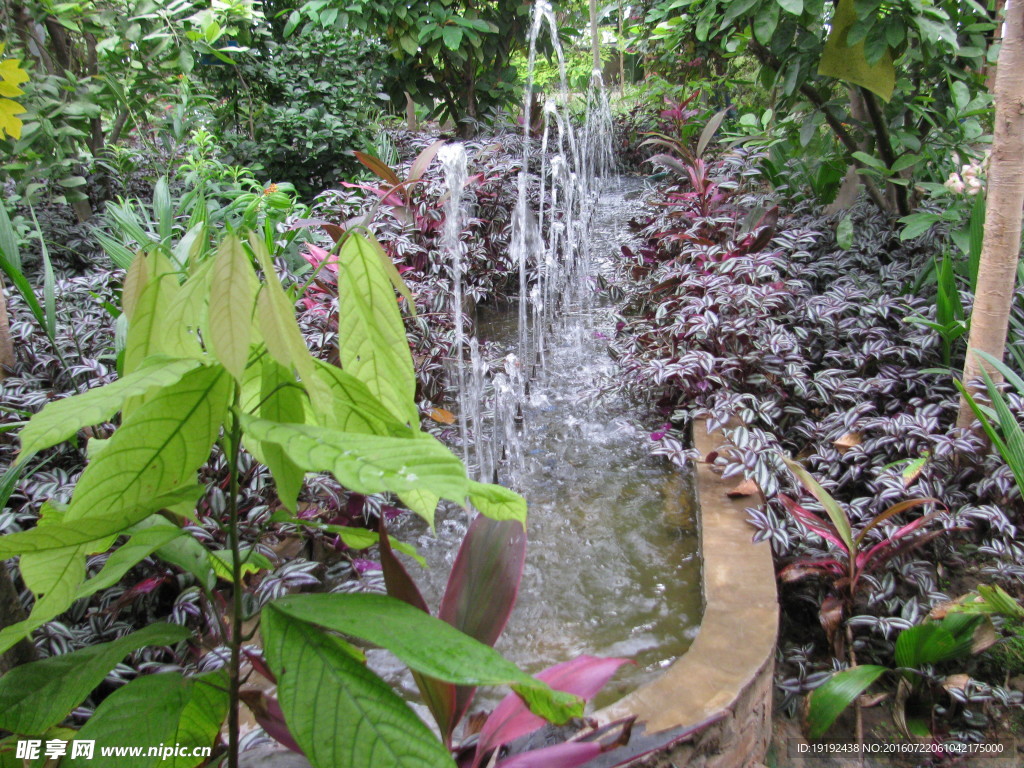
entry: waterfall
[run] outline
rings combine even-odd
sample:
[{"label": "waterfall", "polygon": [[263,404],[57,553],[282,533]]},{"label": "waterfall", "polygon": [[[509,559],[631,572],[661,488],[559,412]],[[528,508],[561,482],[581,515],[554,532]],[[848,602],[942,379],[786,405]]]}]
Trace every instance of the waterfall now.
[{"label": "waterfall", "polygon": [[[530,380],[546,377],[547,351],[553,337],[572,340],[578,362],[586,356],[582,325],[565,320],[590,308],[594,293],[590,231],[604,180],[614,171],[610,98],[598,70],[593,72],[586,96],[586,116],[581,126],[574,125],[570,112],[571,93],[556,18],[549,0],[537,0],[533,8],[528,40],[528,70],[523,112],[523,153],[512,220],[510,254],[519,274],[517,349],[495,373],[475,337],[468,336],[463,302],[465,255],[460,237],[467,215],[461,201],[466,179],[466,157],[463,145],[446,145],[439,153],[449,191],[441,246],[452,264],[455,337],[453,352],[463,458],[475,478],[490,482],[501,470],[507,483],[523,463],[520,438]],[[559,67],[558,87],[542,102],[538,152],[532,131],[533,87],[538,40],[546,34]],[[535,204],[531,197],[531,189],[538,195]]]}]

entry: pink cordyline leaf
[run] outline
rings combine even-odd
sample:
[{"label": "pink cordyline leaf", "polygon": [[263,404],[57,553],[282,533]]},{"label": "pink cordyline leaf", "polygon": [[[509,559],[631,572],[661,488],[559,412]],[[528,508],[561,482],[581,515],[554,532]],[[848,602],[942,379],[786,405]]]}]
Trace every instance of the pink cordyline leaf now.
[{"label": "pink cordyline leaf", "polygon": [[935,512],[922,516],[901,527],[884,540],[859,555],[856,560],[857,569],[862,568],[878,553],[886,548],[899,546],[902,541],[935,518],[940,512]]},{"label": "pink cordyline leaf", "polygon": [[301,755],[304,753],[288,730],[280,705],[277,699],[260,691],[250,690],[240,691],[240,697],[252,713],[256,721],[270,737],[286,748]]},{"label": "pink cordyline leaf", "polygon": [[498,762],[496,768],[576,768],[585,764],[602,753],[602,747],[600,743],[580,742],[567,742],[518,754]]},{"label": "pink cordyline leaf", "polygon": [[[439,608],[438,617],[466,634],[487,645],[493,646],[506,625],[516,600],[524,566],[527,542],[525,527],[517,521],[497,521],[479,514],[470,525],[456,558]],[[452,728],[460,721],[472,702],[475,689],[468,686],[458,686]]]},{"label": "pink cordyline leaf", "polygon": [[308,253],[302,253],[305,260],[315,268],[317,268],[326,261],[324,268],[336,275],[338,271],[338,258],[337,254],[332,254],[326,250],[313,244],[307,244],[307,249]]},{"label": "pink cordyline leaf", "polygon": [[803,525],[816,534],[839,547],[842,551],[847,552],[846,545],[830,525],[820,518],[798,504],[788,496],[780,493],[778,497],[788,511],[796,517]]},{"label": "pink cordyline leaf", "polygon": [[[593,698],[622,665],[630,660],[622,658],[603,658],[584,655],[548,668],[535,676],[555,689],[574,694],[586,700]],[[545,721],[531,712],[517,695],[511,694],[503,699],[488,718],[481,730],[473,765],[476,768],[489,751],[541,728]]]}]

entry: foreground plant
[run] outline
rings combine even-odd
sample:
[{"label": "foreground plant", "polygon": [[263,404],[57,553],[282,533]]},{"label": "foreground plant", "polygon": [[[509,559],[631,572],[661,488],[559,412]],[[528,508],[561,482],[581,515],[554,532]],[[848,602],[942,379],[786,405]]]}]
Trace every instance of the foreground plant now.
[{"label": "foreground plant", "polygon": [[[130,568],[151,554],[191,571],[212,605],[226,606],[219,620],[231,653],[225,670],[193,677],[177,671],[141,676],[106,698],[76,737],[103,743],[214,743],[227,719],[227,763],[237,767],[244,642],[250,639],[257,619],[289,735],[315,766],[452,765],[450,754],[407,705],[365,666],[362,652],[339,634],[386,647],[418,673],[456,685],[510,684],[532,712],[559,723],[582,712],[582,701],[526,675],[487,646],[392,598],[373,595],[295,595],[272,601],[261,614],[244,600],[243,576],[262,564],[255,547],[243,547],[239,535],[239,469],[243,449],[270,467],[283,508],[294,512],[306,472],[328,472],[358,494],[393,493],[430,523],[439,499],[475,506],[483,514],[522,526],[526,503],[510,490],[469,480],[462,463],[434,438],[420,431],[411,356],[382,251],[373,239],[351,232],[339,249],[339,369],[311,357],[294,317],[295,298],[279,282],[262,237],[226,236],[212,258],[188,264],[184,275],[159,251],[139,255],[126,276],[122,304],[129,323],[120,380],[44,407],[21,432],[21,464],[88,427],[121,416],[121,425],[110,438],[90,440],[88,465],[67,505],[47,502],[37,528],[0,537],[0,558],[19,556],[22,579],[37,599],[27,620],[0,630],[0,651],[7,648],[88,595],[117,583]],[[66,717],[128,652],[145,645],[174,645],[189,640],[182,628],[156,624],[125,638],[19,667],[0,680],[0,727],[22,737],[52,738]],[[205,489],[196,478],[217,442],[227,465],[226,551],[211,551],[183,531]],[[115,546],[102,571],[86,579],[86,556]],[[367,546],[367,532],[340,533],[356,547]],[[252,262],[264,272],[261,286]]]},{"label": "foreground plant", "polygon": [[924,532],[924,528],[939,515],[938,511],[925,514],[898,528],[880,541],[867,545],[867,537],[871,530],[893,517],[918,506],[942,503],[933,498],[912,499],[897,503],[874,517],[855,535],[846,511],[800,464],[784,457],[785,463],[798,478],[805,489],[815,497],[825,510],[830,522],[825,521],[784,494],[778,496],[788,511],[808,529],[836,548],[838,556],[799,560],[785,566],[778,574],[782,582],[793,582],[812,577],[821,577],[831,582],[831,594],[823,601],[819,611],[820,622],[840,656],[844,637],[838,631],[854,605],[864,576],[896,557],[916,549],[944,533],[943,529]]}]

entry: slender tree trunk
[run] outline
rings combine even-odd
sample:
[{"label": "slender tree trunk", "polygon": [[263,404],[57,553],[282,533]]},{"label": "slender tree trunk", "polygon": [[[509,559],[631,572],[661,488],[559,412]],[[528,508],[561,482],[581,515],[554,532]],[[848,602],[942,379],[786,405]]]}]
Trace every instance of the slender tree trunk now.
[{"label": "slender tree trunk", "polygon": [[[973,395],[972,382],[984,368],[998,381],[998,373],[990,369],[973,351],[982,350],[997,359],[1003,358],[1021,244],[1022,216],[1024,209],[1024,0],[1014,0],[1006,12],[1005,32],[999,56],[994,93],[996,111],[992,154],[990,159],[984,236],[963,381]],[[970,408],[962,400],[957,425],[968,428],[974,421]]]},{"label": "slender tree trunk", "polygon": [[602,73],[602,66],[600,50],[600,43],[598,23],[598,13],[597,0],[590,0],[589,6],[590,12],[590,22],[591,44],[593,60],[593,69],[595,73]]}]

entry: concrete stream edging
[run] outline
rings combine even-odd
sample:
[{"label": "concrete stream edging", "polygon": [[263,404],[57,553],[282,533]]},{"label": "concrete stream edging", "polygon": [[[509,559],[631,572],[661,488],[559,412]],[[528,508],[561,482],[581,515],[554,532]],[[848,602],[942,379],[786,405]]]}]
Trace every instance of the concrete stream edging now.
[{"label": "concrete stream edging", "polygon": [[[727,493],[736,485],[736,479],[724,479],[707,463],[696,464],[695,473],[705,609],[697,636],[689,650],[675,661],[664,674],[593,715],[602,724],[632,715],[645,724],[647,733],[714,720],[711,724],[661,755],[646,758],[638,765],[698,768],[747,768],[760,764],[768,750],[772,729],[772,680],[779,613],[774,566],[769,543],[752,543],[752,532],[743,509],[751,505],[749,497],[732,498]],[[728,442],[721,430],[709,433],[704,419],[694,423],[693,437],[696,450],[705,456]]]}]

